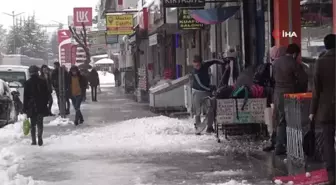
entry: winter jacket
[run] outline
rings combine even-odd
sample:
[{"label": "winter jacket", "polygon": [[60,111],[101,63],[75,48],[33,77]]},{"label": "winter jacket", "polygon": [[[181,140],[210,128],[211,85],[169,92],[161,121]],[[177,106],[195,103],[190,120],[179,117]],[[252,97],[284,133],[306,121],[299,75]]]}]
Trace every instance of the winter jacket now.
[{"label": "winter jacket", "polygon": [[33,75],[30,79],[28,79],[24,85],[24,97],[23,112],[26,113],[29,118],[39,115],[45,116],[49,114],[48,107],[48,103],[50,95],[49,92],[46,81],[42,79],[37,75]]},{"label": "winter jacket", "polygon": [[90,73],[89,76],[89,80],[90,86],[98,86],[100,83],[99,79],[99,75],[97,71],[93,69]]},{"label": "winter jacket", "polygon": [[[52,73],[51,79],[52,83],[52,85],[57,93],[58,91],[59,93],[59,71],[60,67],[59,69],[54,69]],[[65,91],[68,92],[69,90],[69,77],[68,79],[69,73],[66,71],[64,71],[64,73],[65,79],[64,77]]]},{"label": "winter jacket", "polygon": [[46,76],[41,73],[40,78],[46,81],[48,89],[50,94],[52,93],[53,87],[51,77],[48,73],[47,76]]},{"label": "winter jacket", "polygon": [[307,90],[308,80],[308,76],[304,70],[302,65],[297,62],[292,56],[286,55],[281,57],[274,61],[273,66],[273,74],[275,82],[275,91],[278,90],[282,91],[285,90],[284,92],[289,92],[293,93],[298,92],[302,92]]},{"label": "winter jacket", "polygon": [[202,63],[200,69],[193,69],[192,75],[193,77],[192,88],[199,91],[210,91],[210,82],[209,67],[213,65],[214,64],[225,64],[219,60],[210,60]]},{"label": "winter jacket", "polygon": [[[80,87],[79,87],[82,91],[86,89],[87,85],[87,83],[85,77],[78,73],[78,78]],[[72,92],[72,77],[71,72],[68,76],[69,86],[69,93],[70,95],[74,94]]]},{"label": "winter jacket", "polygon": [[315,65],[314,82],[313,95],[311,105],[310,113],[315,115],[315,120],[319,122],[335,121],[335,60],[336,54],[335,56],[336,50],[334,49],[329,50],[322,56],[318,59]]}]

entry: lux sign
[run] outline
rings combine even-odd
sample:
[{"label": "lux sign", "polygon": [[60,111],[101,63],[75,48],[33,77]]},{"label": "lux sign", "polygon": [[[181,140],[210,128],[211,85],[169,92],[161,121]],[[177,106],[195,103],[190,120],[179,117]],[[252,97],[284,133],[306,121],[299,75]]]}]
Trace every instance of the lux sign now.
[{"label": "lux sign", "polygon": [[85,27],[86,26],[92,26],[92,8],[74,8],[74,13],[73,17],[74,21],[74,26],[77,27],[81,27],[84,22]]},{"label": "lux sign", "polygon": [[164,0],[164,7],[200,7],[205,5],[205,0]]}]

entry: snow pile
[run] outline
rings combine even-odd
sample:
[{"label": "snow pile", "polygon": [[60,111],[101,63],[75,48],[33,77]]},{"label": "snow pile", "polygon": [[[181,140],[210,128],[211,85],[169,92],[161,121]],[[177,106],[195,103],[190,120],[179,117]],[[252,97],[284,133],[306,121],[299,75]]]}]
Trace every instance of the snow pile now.
[{"label": "snow pile", "polygon": [[68,125],[72,125],[75,123],[68,118],[57,117],[55,120],[50,121],[48,125],[53,126],[61,126]]},{"label": "snow pile", "polygon": [[94,149],[105,149],[146,151],[156,152],[171,151],[169,152],[195,149],[212,150],[206,146],[213,147],[217,145],[213,136],[206,135],[202,136],[196,136],[194,133],[194,125],[188,120],[181,120],[160,116],[158,117],[136,119],[130,120],[100,128],[96,128],[84,129],[79,132],[75,131],[72,134],[64,136],[53,136],[44,140],[49,143],[45,148],[52,150],[63,150]]},{"label": "snow pile", "polygon": [[216,171],[204,174],[206,176],[232,176],[243,175],[246,173],[242,170],[226,170],[222,171]]},{"label": "snow pile", "polygon": [[24,136],[23,131],[23,120],[27,119],[25,115],[19,115],[18,118],[18,122],[17,122],[13,124],[6,125],[6,126],[0,129],[0,141],[11,141],[13,140],[22,138]]},{"label": "snow pile", "polygon": [[100,83],[101,86],[106,85],[114,85],[115,83],[115,78],[113,74],[109,72],[103,71],[98,71],[98,72]]},{"label": "snow pile", "polygon": [[207,184],[210,185],[252,185],[250,184],[246,182],[248,181],[244,180],[240,182],[239,182],[235,180],[231,180],[229,181],[224,183],[216,184]]},{"label": "snow pile", "polygon": [[42,183],[34,181],[31,177],[25,177],[21,175],[17,174],[19,163],[24,159],[21,157],[16,156],[13,152],[6,148],[3,148],[0,152],[0,181],[2,185],[37,185]]}]

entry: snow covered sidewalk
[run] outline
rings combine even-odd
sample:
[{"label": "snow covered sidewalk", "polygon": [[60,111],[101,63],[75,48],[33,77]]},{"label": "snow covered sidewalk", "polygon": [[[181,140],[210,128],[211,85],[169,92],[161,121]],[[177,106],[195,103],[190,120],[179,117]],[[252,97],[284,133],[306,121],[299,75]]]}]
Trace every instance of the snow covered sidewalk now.
[{"label": "snow covered sidewalk", "polygon": [[[165,160],[169,163],[173,164],[177,161],[183,159],[181,163],[186,162],[190,165],[195,165],[184,159],[186,156],[192,158],[197,157],[198,163],[203,159],[215,161],[224,156],[218,155],[212,153],[224,147],[215,141],[214,136],[205,135],[201,136],[195,136],[191,120],[182,120],[174,119],[162,116],[157,117],[136,119],[125,121],[119,123],[97,128],[84,128],[79,131],[75,130],[66,135],[53,135],[45,139],[45,145],[42,147],[33,147],[29,145],[30,142],[29,137],[24,137],[13,134],[14,138],[22,138],[21,140],[17,140],[16,144],[7,147],[2,150],[0,154],[0,164],[8,164],[2,166],[1,177],[6,179],[7,185],[61,184],[59,185],[82,184],[159,184],[167,184],[161,178],[152,180],[151,176],[156,173],[165,173],[168,178],[177,175],[164,172],[173,170],[177,171],[181,170],[173,166],[157,164]],[[245,185],[249,184],[243,177],[252,172],[240,169],[232,169],[231,164],[227,164],[229,169],[225,170],[211,171],[206,170],[202,172],[202,163],[199,170],[191,175],[199,178],[202,177],[199,181],[190,180],[188,175],[177,181],[172,180],[172,184],[188,184],[192,182],[196,184],[241,185]],[[235,147],[236,143],[229,143],[223,148],[228,151],[239,150],[239,147]],[[18,131],[19,124],[17,124],[5,129],[14,128],[15,132]],[[28,178],[18,175],[18,172],[25,174]],[[38,182],[32,180],[30,176],[42,181]],[[60,168],[66,174],[59,174]],[[118,176],[110,176],[114,173],[120,174]],[[153,160],[147,164],[143,161]],[[154,159],[159,155],[161,160]],[[98,164],[100,168],[92,167]],[[230,178],[241,177],[235,180]]]},{"label": "snow covered sidewalk", "polygon": [[99,103],[88,103],[83,106],[83,112],[86,123],[76,128],[69,119],[54,118],[45,122],[44,147],[30,146],[30,136],[22,136],[22,122],[0,129],[0,185],[89,185],[93,184],[106,185],[116,184],[121,185],[173,185],[177,184],[208,185],[244,185],[251,184],[266,185],[271,184],[267,177],[269,169],[257,163],[249,156],[249,152],[259,150],[261,146],[257,143],[248,141],[244,142],[233,140],[218,144],[213,135],[195,136],[192,120],[181,120],[160,116],[148,117],[153,115],[146,111],[143,106],[126,99],[115,89],[103,89]]}]

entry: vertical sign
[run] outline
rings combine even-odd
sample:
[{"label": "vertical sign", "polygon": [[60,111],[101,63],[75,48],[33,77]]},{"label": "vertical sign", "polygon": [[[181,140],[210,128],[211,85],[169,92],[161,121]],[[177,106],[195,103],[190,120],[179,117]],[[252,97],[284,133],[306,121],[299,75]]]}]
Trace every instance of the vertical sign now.
[{"label": "vertical sign", "polygon": [[58,33],[59,52],[60,63],[63,65],[64,64],[70,64],[71,62],[76,60],[76,55],[73,55],[72,50],[73,47],[75,47],[75,45],[71,44],[71,32],[68,30],[59,30]]},{"label": "vertical sign", "polygon": [[87,26],[91,27],[92,25],[92,8],[74,8],[73,22],[75,27],[81,27],[82,25],[83,22],[85,26]]}]

